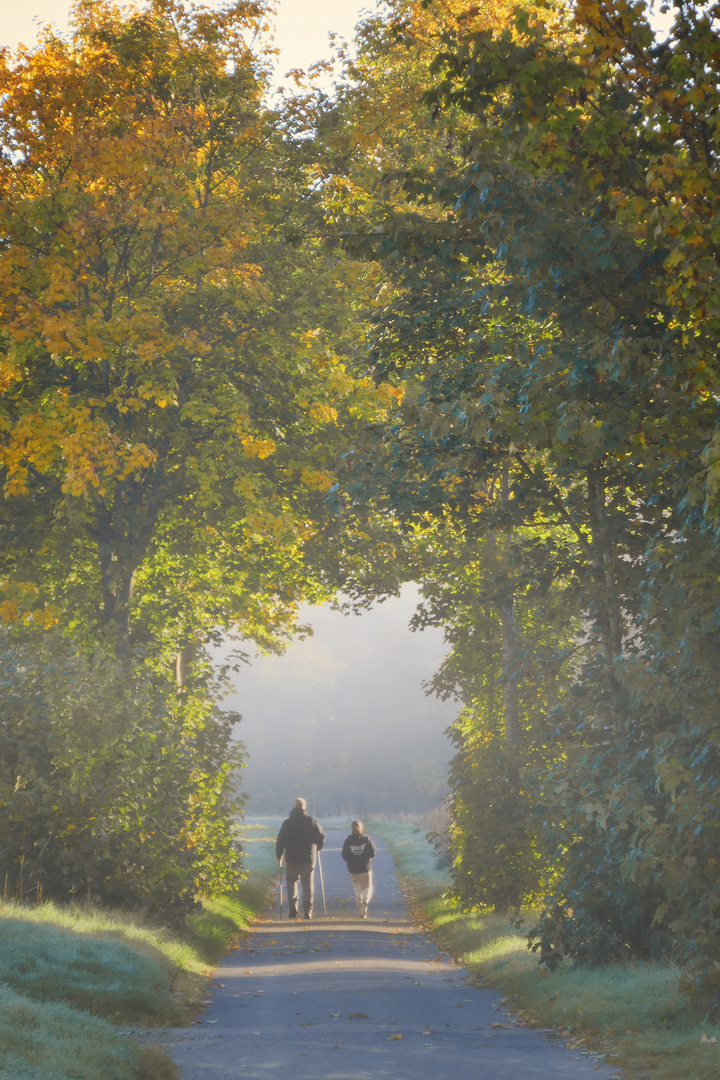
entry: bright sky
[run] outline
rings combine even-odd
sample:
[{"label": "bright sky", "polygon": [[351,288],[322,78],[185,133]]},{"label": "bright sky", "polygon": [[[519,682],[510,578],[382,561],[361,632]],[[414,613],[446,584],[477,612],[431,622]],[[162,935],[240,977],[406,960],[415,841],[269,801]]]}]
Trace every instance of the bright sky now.
[{"label": "bright sky", "polygon": [[[329,56],[328,33],[333,32],[350,41],[361,12],[374,10],[376,0],[279,0],[275,44],[280,50],[277,69],[280,76],[293,67],[306,68],[312,63]],[[30,45],[36,40],[38,25],[53,24],[62,32],[66,29],[71,0],[0,0],[0,44],[14,48],[20,43]]]}]

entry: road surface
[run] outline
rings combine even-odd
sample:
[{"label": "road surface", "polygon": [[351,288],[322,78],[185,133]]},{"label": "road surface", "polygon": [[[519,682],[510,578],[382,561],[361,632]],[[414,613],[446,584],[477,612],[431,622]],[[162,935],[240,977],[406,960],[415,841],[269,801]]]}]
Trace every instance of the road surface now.
[{"label": "road surface", "polygon": [[387,849],[380,841],[374,862],[375,894],[367,921],[357,917],[349,876],[339,853],[346,832],[328,831],[322,862],[327,908],[324,916],[317,872],[315,918],[311,921],[287,919],[287,903],[281,919],[278,907],[255,924],[241,945],[228,954],[217,969],[211,1002],[195,1027],[167,1030],[160,1041],[177,1063],[182,1080],[287,1080],[513,1080],[610,1080],[618,1075],[611,1068],[564,1046],[560,1041],[528,1028],[503,1010],[499,993],[469,986],[467,971],[454,963],[411,920]]}]

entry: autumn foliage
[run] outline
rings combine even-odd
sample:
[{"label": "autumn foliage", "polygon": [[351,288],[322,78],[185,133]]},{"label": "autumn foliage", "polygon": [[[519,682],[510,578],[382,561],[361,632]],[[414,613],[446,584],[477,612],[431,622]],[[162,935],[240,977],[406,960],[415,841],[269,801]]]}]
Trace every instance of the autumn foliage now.
[{"label": "autumn foliage", "polygon": [[[79,4],[70,42],[46,35],[35,50],[3,56],[1,73],[0,472],[5,494],[0,569],[10,695],[0,799],[13,826],[12,881],[32,854],[36,885],[109,893],[119,866],[139,897],[140,845],[149,843],[168,898],[224,886],[233,871],[227,724],[213,712],[205,647],[227,628],[272,649],[292,632],[298,602],[342,591],[360,606],[409,579],[423,582],[425,601],[416,623],[444,626],[450,650],[432,688],[462,701],[451,772],[455,890],[466,903],[508,908],[532,899],[545,912],[529,936],[546,963],[672,954],[684,963],[684,982],[711,1009],[717,1006],[720,905],[717,877],[718,525],[718,39],[715,7],[679,4],[666,37],[655,32],[644,4],[612,0],[520,4],[397,1],[364,21],[334,98],[300,79],[275,112],[266,107],[264,58],[246,43],[262,39],[263,9],[250,3],[215,12],[160,0],[125,14],[110,4]],[[138,717],[109,707],[109,739],[90,716],[92,693],[111,695],[131,668]],[[139,780],[110,807],[100,780],[135,755]],[[35,672],[24,649],[40,639],[52,660],[48,675]],[[32,792],[49,815],[29,826],[24,792]],[[71,885],[62,864],[86,850]],[[62,805],[52,794],[61,781],[71,795]],[[25,665],[31,705],[19,699]],[[31,753],[17,734],[33,732]]]},{"label": "autumn foliage", "polygon": [[[68,41],[47,32],[35,49],[3,54],[0,66],[0,125],[4,150],[0,160],[0,471],[5,507],[0,529],[0,613],[19,644],[7,640],[6,662],[14,696],[26,641],[66,657],[52,692],[27,676],[33,716],[10,711],[1,799],[12,824],[8,890],[141,897],[141,864],[155,904],[185,903],[197,889],[225,887],[238,868],[230,827],[237,784],[230,722],[213,708],[204,648],[225,630],[276,648],[294,625],[298,601],[327,595],[321,572],[305,555],[333,511],[327,504],[347,432],[384,415],[393,393],[348,370],[342,330],[333,340],[325,324],[340,321],[342,305],[327,306],[329,270],[322,253],[299,254],[286,240],[287,219],[312,210],[302,153],[264,102],[266,70],[262,52],[249,48],[265,27],[262,5],[241,2],[219,11],[159,0],[136,10],[109,3],[79,3]],[[46,804],[57,784],[77,792],[69,825],[60,809],[28,819],[18,806]],[[131,787],[115,793],[116,809],[95,801],[104,774],[120,769]],[[42,768],[27,757],[18,738],[19,715],[37,727]],[[96,710],[117,716],[118,729],[108,745],[97,731]],[[144,858],[151,850],[165,885],[153,888]],[[65,696],[82,703],[70,709],[72,732],[62,736]],[[170,802],[155,810],[147,787],[167,789]],[[77,680],[95,685],[97,697],[73,687]],[[75,869],[59,873],[64,851]]]}]

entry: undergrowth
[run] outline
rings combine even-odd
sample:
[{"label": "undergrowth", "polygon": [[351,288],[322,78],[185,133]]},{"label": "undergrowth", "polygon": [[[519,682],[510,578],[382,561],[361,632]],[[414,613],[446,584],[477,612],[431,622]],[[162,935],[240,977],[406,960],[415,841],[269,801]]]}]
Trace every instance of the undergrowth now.
[{"label": "undergrowth", "polygon": [[553,973],[538,967],[537,956],[529,951],[522,933],[508,919],[488,911],[465,911],[446,894],[447,878],[438,867],[436,854],[417,823],[373,822],[373,830],[387,842],[416,917],[422,920],[438,941],[468,968],[476,984],[499,989],[507,1009],[530,1025],[552,1030],[573,1046],[631,1076],[664,1080],[716,1080],[720,1073],[720,1025],[709,1025],[677,989],[679,969],[669,961],[601,965],[594,967],[565,964]]}]

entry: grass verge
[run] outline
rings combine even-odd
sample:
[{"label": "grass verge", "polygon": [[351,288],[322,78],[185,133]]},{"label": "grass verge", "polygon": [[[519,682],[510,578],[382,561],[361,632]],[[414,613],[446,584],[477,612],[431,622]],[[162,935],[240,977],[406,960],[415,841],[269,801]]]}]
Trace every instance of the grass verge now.
[{"label": "grass verge", "polygon": [[106,1021],[78,1011],[64,1004],[34,1002],[4,986],[0,986],[0,1078],[6,1080],[132,1080],[141,1075],[142,1052],[130,1040]]},{"label": "grass verge", "polygon": [[705,1024],[683,995],[677,992],[678,967],[668,962],[605,965],[592,969],[569,965],[553,973],[538,967],[536,956],[528,951],[524,938],[507,920],[490,912],[468,912],[443,894],[448,883],[420,824],[389,822],[372,822],[373,831],[387,843],[415,916],[425,924],[439,943],[470,970],[478,984],[499,989],[509,1010],[530,1025],[551,1028],[566,1038],[568,1044],[630,1076],[666,1080],[716,1080],[720,1073],[720,1025]]},{"label": "grass verge", "polygon": [[143,1026],[182,1026],[193,1019],[206,995],[212,967],[263,906],[274,879],[264,849],[248,858],[249,874],[233,895],[206,900],[178,931],[126,913],[89,906],[45,904],[34,906],[0,902],[0,1080],[173,1080],[178,1075],[172,1062],[159,1047],[140,1046],[112,1024]]},{"label": "grass verge", "polygon": [[60,1001],[121,1023],[152,1025],[181,1025],[187,1022],[217,959],[224,953],[231,939],[244,930],[262,905],[272,878],[258,875],[242,883],[235,894],[204,901],[198,911],[189,915],[184,929],[173,930],[122,912],[81,905],[60,906],[51,902],[32,907],[11,902],[0,904],[0,955],[3,981],[14,990],[38,1001]]}]

